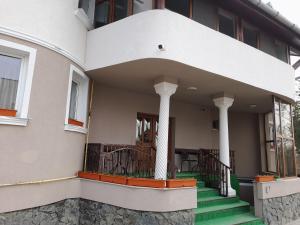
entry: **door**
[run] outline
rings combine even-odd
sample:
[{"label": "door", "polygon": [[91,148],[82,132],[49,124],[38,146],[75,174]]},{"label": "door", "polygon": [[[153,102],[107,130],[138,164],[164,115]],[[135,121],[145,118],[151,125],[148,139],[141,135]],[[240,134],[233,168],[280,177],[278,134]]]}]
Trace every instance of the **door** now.
[{"label": "door", "polygon": [[[153,169],[154,172],[155,164],[156,150],[158,138],[158,136],[159,116],[157,115],[144,113],[137,113],[136,126],[136,145],[149,156],[150,154],[151,162]],[[168,161],[168,171],[173,170],[173,162],[174,156],[173,158],[174,151],[173,132],[173,128],[172,124],[174,123],[174,119],[170,119],[169,122],[169,134]]]}]

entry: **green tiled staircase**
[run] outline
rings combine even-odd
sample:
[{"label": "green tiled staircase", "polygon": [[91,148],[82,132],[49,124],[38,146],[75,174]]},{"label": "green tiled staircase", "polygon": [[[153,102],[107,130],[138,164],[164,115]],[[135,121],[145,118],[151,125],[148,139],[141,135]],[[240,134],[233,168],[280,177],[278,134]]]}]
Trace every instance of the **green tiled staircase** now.
[{"label": "green tiled staircase", "polygon": [[237,197],[223,197],[219,195],[218,190],[211,188],[205,187],[205,183],[202,181],[200,181],[200,177],[195,173],[185,172],[187,173],[177,173],[177,178],[194,178],[198,180],[197,185],[197,207],[195,210],[195,225],[264,225],[261,219],[258,218],[253,215],[250,210],[250,206],[248,202],[242,201]]}]

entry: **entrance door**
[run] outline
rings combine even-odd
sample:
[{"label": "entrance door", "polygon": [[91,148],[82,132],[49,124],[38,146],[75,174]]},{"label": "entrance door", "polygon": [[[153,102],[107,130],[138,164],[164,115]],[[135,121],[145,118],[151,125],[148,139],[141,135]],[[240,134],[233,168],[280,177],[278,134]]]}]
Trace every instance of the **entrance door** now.
[{"label": "entrance door", "polygon": [[[150,155],[153,160],[153,171],[155,167],[156,147],[157,147],[158,135],[159,117],[158,115],[143,113],[137,113],[136,126],[136,145],[141,149]],[[173,131],[173,127],[172,125],[174,120],[170,118],[169,123],[169,136],[168,159],[168,171],[172,170],[172,172],[174,168],[173,164],[175,164],[173,154],[174,156]]]}]

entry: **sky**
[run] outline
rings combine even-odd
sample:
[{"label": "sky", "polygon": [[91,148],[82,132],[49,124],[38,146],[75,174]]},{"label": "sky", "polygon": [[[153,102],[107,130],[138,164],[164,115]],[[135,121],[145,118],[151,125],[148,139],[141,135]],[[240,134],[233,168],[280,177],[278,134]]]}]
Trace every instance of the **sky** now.
[{"label": "sky", "polygon": [[[266,3],[271,2],[272,5],[275,10],[279,11],[281,15],[282,15],[292,22],[293,23],[295,23],[299,28],[300,26],[300,0],[264,0],[262,1]],[[296,72],[296,77],[299,76],[300,76],[300,68],[298,68],[298,70]],[[293,63],[299,59],[294,57],[292,59],[292,63]]]}]

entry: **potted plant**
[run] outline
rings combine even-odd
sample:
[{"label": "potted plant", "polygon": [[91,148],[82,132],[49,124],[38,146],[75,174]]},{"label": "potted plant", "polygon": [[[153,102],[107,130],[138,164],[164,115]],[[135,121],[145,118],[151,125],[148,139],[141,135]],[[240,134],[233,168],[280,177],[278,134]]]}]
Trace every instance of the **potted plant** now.
[{"label": "potted plant", "polygon": [[108,182],[112,183],[121,184],[125,185],[127,182],[127,177],[123,176],[119,176],[107,174],[102,174],[100,180],[104,182]]},{"label": "potted plant", "polygon": [[86,179],[97,180],[99,180],[101,176],[101,175],[97,173],[88,172],[84,172],[80,171],[82,172],[78,172],[78,177]]},{"label": "potted plant", "polygon": [[16,116],[17,110],[11,109],[1,109],[0,107],[0,116],[17,117]]},{"label": "potted plant", "polygon": [[158,188],[165,188],[166,186],[166,181],[162,180],[158,180],[147,178],[138,178],[130,177],[128,178],[127,179],[127,184],[133,186],[147,187]]},{"label": "potted plant", "polygon": [[267,182],[274,181],[275,179],[274,175],[258,175],[255,177],[255,181],[258,182]]},{"label": "potted plant", "polygon": [[74,125],[77,126],[83,127],[84,123],[80,121],[73,119],[69,118],[68,120],[68,124]]},{"label": "potted plant", "polygon": [[195,187],[197,183],[197,180],[195,179],[171,179],[167,180],[167,186],[168,188],[172,188],[189,187]]}]

